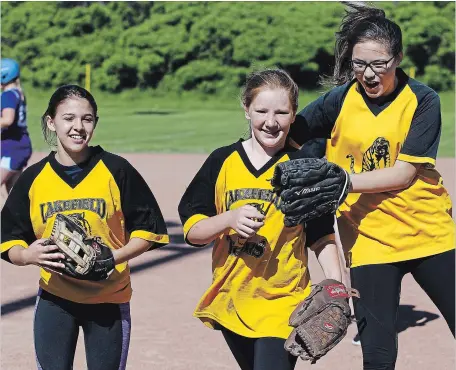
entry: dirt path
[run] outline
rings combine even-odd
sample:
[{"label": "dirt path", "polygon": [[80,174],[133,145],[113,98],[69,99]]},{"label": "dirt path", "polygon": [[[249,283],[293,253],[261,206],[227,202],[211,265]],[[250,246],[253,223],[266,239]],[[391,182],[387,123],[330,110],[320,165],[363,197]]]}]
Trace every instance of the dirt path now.
[{"label": "dirt path", "polygon": [[[237,369],[236,363],[219,333],[207,329],[196,319],[192,317],[192,312],[199,298],[210,282],[211,249],[193,249],[184,244],[177,212],[177,204],[187,185],[205,159],[205,155],[160,155],[134,154],[126,156],[150,184],[168,223],[172,241],[170,246],[141,256],[132,263],[132,283],[134,291],[132,302],[132,318],[133,324],[128,369],[193,370]],[[399,354],[397,370],[455,369],[454,343],[444,321],[436,308],[411,277],[404,278],[399,316]],[[29,370],[35,368],[32,331],[33,319],[33,306],[37,289],[38,269],[14,267],[6,263],[1,263],[1,294],[2,309],[1,332],[1,369]],[[331,369],[344,370],[361,369],[361,348],[350,344],[356,329],[352,326],[347,337],[326,357],[311,367],[307,363],[299,362],[297,370],[310,369],[316,370]],[[440,159],[437,165],[451,194],[455,200],[454,159]],[[75,362],[75,369],[85,369],[83,342],[80,336]],[[318,280],[323,276],[312,254],[310,267],[313,279]],[[35,156],[34,161],[41,157]]]}]

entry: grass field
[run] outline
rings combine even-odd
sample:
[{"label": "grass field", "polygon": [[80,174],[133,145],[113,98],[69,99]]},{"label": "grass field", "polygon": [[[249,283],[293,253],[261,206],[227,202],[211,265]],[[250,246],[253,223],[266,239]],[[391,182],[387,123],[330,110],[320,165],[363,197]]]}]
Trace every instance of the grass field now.
[{"label": "grass field", "polygon": [[[102,145],[106,150],[116,152],[186,152],[190,153],[209,152],[218,147],[232,143],[247,132],[247,124],[236,93],[230,96],[202,98],[191,95],[180,97],[168,97],[154,96],[149,92],[130,91],[116,95],[94,92],[99,108],[99,122],[93,143]],[[26,89],[28,104],[28,123],[35,151],[47,151],[48,149],[42,138],[40,124],[40,117],[46,109],[52,91],[45,92]],[[442,106],[443,129],[438,156],[443,157],[455,157],[455,92],[445,92],[440,94]],[[320,95],[316,92],[302,92],[300,98],[300,108],[308,103]]]}]

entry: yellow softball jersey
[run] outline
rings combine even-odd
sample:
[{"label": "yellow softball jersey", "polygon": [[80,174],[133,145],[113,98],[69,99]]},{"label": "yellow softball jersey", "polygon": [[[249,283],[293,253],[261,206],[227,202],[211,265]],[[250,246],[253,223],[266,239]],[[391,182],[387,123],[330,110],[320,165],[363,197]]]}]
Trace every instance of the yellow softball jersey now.
[{"label": "yellow softball jersey", "polygon": [[254,206],[265,215],[264,225],[253,238],[245,239],[241,237],[233,230],[226,231],[215,240],[212,257],[213,282],[197,305],[194,315],[202,320],[208,327],[217,328],[217,323],[240,335],[248,337],[262,337],[266,336],[287,338],[292,328],[288,326],[288,319],[294,308],[310,293],[310,278],[307,266],[308,258],[306,245],[314,247],[326,240],[334,241],[333,215],[308,223],[305,234],[303,225],[287,229],[283,223],[284,216],[277,208],[278,200],[274,197],[270,181],[276,164],[285,161],[299,153],[288,147],[276,155],[260,169],[255,169],[248,158],[241,141],[228,146],[218,149],[210,155],[187,189],[179,204],[179,212],[184,228],[184,237],[198,221],[248,204]]},{"label": "yellow softball jersey", "polygon": [[[135,237],[154,242],[151,249],[167,244],[169,240],[165,223],[157,202],[145,181],[127,160],[105,151],[100,147],[92,147],[90,158],[75,178],[69,176],[64,167],[56,161],[54,152],[44,159],[25,170],[12,190],[1,212],[2,223],[1,228],[2,236],[1,257],[9,262],[8,251],[11,247],[18,245],[26,248],[37,239],[49,237],[56,215],[60,213],[71,215],[78,219],[89,235],[101,237],[107,246],[113,249],[122,248],[130,239]],[[45,290],[62,298],[81,303],[124,303],[129,301],[132,293],[128,262],[116,265],[114,271],[107,280],[97,282],[79,280],[41,270],[40,286]]]},{"label": "yellow softball jersey", "polygon": [[434,167],[441,131],[441,117],[439,97],[432,89],[408,77],[402,70],[397,69],[398,85],[394,93],[384,98],[373,100],[369,99],[360,85],[355,80],[332,90],[315,101],[300,112],[290,132],[291,138],[301,146],[308,139],[319,137],[326,138],[326,155],[328,160],[337,163],[351,173],[358,173],[376,170],[393,166],[396,160],[422,164],[412,184],[407,189],[371,194],[350,194],[338,212],[338,224],[342,243],[351,266],[396,262],[442,253],[455,248],[454,223],[450,214],[451,202],[440,175]]}]

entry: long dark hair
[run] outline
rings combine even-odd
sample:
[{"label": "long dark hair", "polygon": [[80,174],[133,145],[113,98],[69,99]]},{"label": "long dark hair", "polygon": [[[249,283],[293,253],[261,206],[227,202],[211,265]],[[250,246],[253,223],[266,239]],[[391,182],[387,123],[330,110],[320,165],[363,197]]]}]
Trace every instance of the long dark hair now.
[{"label": "long dark hair", "polygon": [[57,107],[64,101],[69,98],[74,97],[82,98],[87,100],[91,106],[93,110],[95,118],[95,122],[98,121],[97,111],[98,111],[97,105],[95,100],[91,93],[85,89],[77,85],[63,85],[56,90],[51,97],[49,101],[48,106],[41,118],[41,126],[44,138],[47,144],[51,146],[55,145],[56,141],[56,137],[55,132],[51,131],[47,126],[47,117],[55,118]]},{"label": "long dark hair", "polygon": [[375,41],[383,44],[388,47],[392,55],[397,56],[402,50],[402,33],[400,27],[395,23],[387,18],[385,12],[381,9],[376,8],[363,2],[341,2],[346,5],[345,15],[342,20],[339,30],[336,34],[335,51],[335,65],[333,75],[323,77],[322,82],[324,86],[329,87],[339,86],[353,79],[354,75],[350,63],[353,48],[357,43],[367,41]]}]

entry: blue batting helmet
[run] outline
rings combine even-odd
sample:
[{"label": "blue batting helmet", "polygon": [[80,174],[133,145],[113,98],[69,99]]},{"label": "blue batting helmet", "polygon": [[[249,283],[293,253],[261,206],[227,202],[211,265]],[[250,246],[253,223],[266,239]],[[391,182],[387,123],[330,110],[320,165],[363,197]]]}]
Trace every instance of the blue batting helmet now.
[{"label": "blue batting helmet", "polygon": [[19,65],[15,60],[6,58],[2,58],[1,61],[1,84],[4,85],[14,80],[19,77],[20,73],[20,70]]}]

